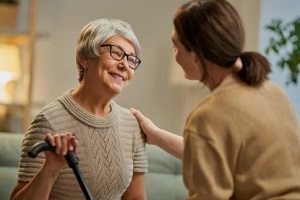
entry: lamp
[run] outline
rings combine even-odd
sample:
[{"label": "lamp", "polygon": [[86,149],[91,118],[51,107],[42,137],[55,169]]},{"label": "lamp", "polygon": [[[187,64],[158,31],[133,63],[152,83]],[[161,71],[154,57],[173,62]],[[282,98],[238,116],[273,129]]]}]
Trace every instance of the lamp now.
[{"label": "lamp", "polygon": [[8,87],[8,83],[14,80],[17,80],[20,76],[20,59],[19,50],[17,46],[16,45],[0,44],[0,100],[1,102],[10,103],[12,102],[12,96],[11,92]]}]

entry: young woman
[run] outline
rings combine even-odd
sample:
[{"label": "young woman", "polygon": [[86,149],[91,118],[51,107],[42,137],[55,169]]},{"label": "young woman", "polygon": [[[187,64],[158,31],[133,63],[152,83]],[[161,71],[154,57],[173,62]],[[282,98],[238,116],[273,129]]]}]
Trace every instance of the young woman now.
[{"label": "young woman", "polygon": [[172,34],[172,40],[174,44],[174,53],[176,60],[182,68],[187,79],[202,81],[212,92],[200,102],[190,114],[186,122],[183,138],[156,127],[151,121],[136,110],[132,109],[147,137],[147,142],[158,146],[182,160],[184,181],[189,192],[188,200],[212,199],[216,200],[235,199],[254,199],[258,200],[273,199],[300,199],[300,128],[294,109],[284,92],[267,78],[271,70],[268,60],[258,52],[244,52],[244,31],[242,23],[238,14],[231,4],[224,0],[195,0],[184,4],[178,10],[174,18],[174,30]]}]

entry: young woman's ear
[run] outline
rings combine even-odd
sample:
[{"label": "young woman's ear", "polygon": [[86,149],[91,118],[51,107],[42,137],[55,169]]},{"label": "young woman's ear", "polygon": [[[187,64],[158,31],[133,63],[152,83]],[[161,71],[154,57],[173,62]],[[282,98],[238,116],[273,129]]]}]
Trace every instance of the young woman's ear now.
[{"label": "young woman's ear", "polygon": [[191,51],[192,61],[193,59],[194,64],[199,65],[197,64],[201,63],[198,57],[195,52]]}]

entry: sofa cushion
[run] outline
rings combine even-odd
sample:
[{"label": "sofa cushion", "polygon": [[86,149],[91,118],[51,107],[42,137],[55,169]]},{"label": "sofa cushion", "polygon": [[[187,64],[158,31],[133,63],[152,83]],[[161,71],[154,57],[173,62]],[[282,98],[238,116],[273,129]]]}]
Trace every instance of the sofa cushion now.
[{"label": "sofa cushion", "polygon": [[183,200],[187,198],[187,190],[183,184],[182,175],[175,175],[159,173],[154,173],[148,172],[146,175],[146,191],[147,199],[150,200]]},{"label": "sofa cushion", "polygon": [[0,199],[2,200],[6,200],[10,199],[10,195],[14,187],[16,186],[17,180],[18,167],[0,167],[0,188]]},{"label": "sofa cushion", "polygon": [[151,145],[147,145],[146,150],[147,148],[148,162],[148,173],[146,173],[146,192],[148,200],[182,200],[187,198],[187,190],[184,185],[182,176],[181,171],[181,161],[167,153],[161,149],[155,146]]},{"label": "sofa cushion", "polygon": [[0,166],[13,166],[17,167],[19,162],[19,157],[21,149],[22,141],[24,136],[23,134],[9,133],[0,133],[0,142],[1,140],[0,150],[1,154],[0,159]]},{"label": "sofa cushion", "polygon": [[148,171],[150,172],[165,173],[176,174],[180,174],[182,173],[181,168],[181,161],[178,159],[172,156],[156,146],[152,145],[147,145],[146,147],[148,158]]}]

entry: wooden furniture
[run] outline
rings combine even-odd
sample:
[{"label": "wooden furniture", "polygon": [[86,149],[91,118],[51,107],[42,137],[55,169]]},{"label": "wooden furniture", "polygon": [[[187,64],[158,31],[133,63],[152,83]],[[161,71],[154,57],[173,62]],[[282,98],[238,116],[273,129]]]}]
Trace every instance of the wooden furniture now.
[{"label": "wooden furniture", "polygon": [[[1,126],[3,130],[11,132],[25,132],[27,129],[31,120],[31,115],[32,89],[33,71],[34,67],[35,43],[35,29],[37,9],[37,0],[31,0],[25,1],[21,0],[19,4],[19,13],[23,8],[27,9],[28,17],[25,22],[20,17],[18,23],[23,23],[28,24],[27,30],[18,30],[17,27],[10,29],[5,28],[7,27],[0,27],[0,43],[5,44],[10,44],[17,45],[20,49],[22,73],[21,79],[17,81],[15,85],[16,93],[13,102],[0,102],[0,116]],[[20,118],[19,122],[12,122],[11,119],[14,118]],[[27,5],[20,5],[25,3]]]}]

